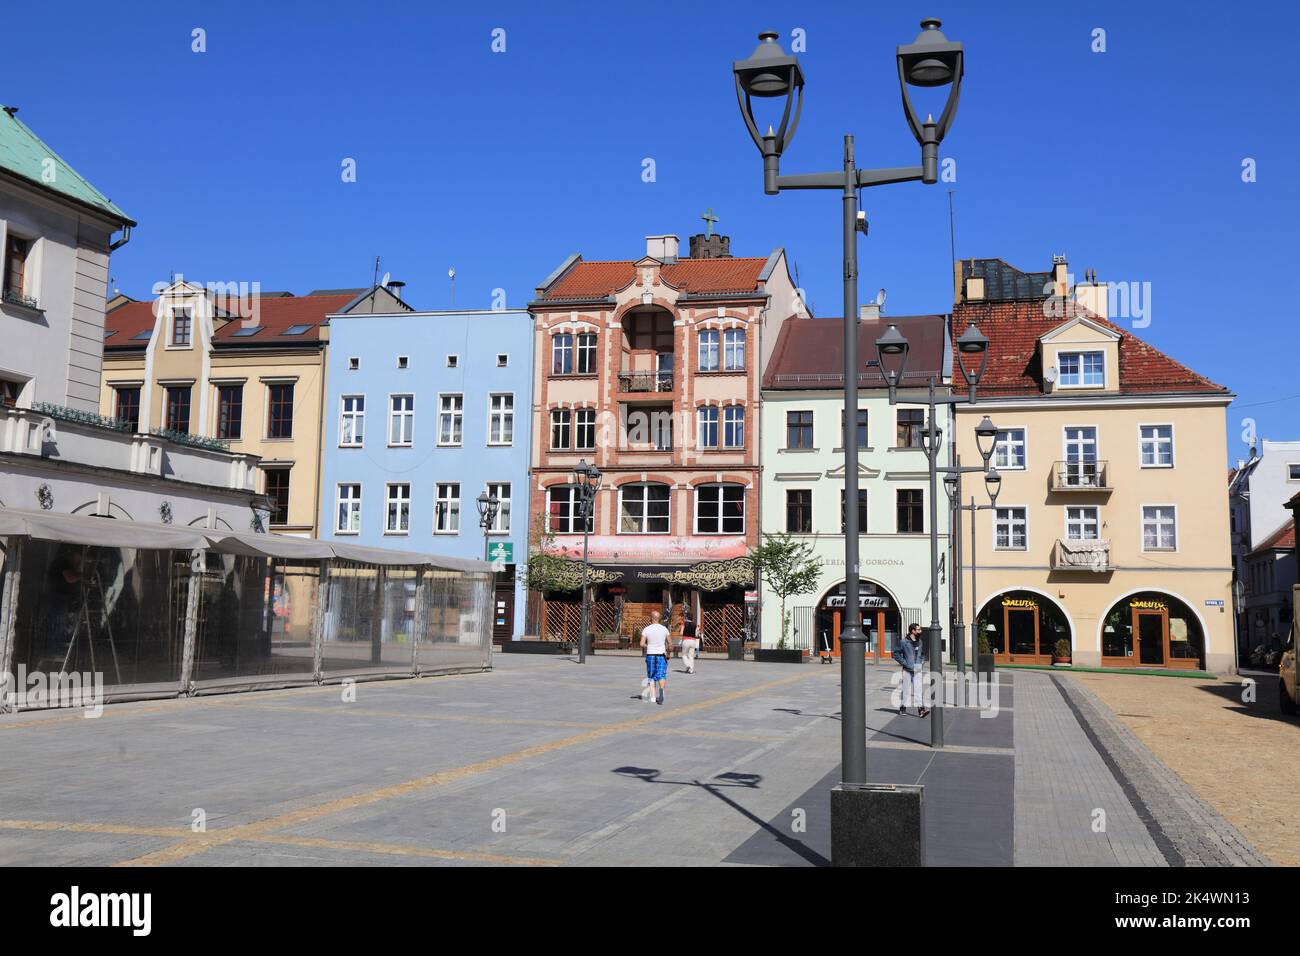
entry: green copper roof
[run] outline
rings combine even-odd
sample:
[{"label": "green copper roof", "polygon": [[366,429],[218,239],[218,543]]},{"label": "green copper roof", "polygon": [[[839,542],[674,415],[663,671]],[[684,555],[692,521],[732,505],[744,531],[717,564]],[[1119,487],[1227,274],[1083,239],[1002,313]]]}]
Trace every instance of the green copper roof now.
[{"label": "green copper roof", "polygon": [[135,224],[126,213],[96,189],[73,169],[23,123],[5,109],[0,108],[0,168],[30,181],[43,188],[63,195],[131,225]]}]

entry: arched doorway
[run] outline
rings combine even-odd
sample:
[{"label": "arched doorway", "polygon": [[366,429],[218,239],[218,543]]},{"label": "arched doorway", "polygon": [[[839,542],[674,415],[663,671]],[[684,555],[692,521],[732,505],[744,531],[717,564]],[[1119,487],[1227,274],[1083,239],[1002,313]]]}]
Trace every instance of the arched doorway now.
[{"label": "arched doorway", "polygon": [[[891,658],[894,645],[901,632],[901,611],[893,597],[883,586],[873,581],[862,579],[859,584],[860,625],[867,640],[866,654],[881,659]],[[846,585],[842,580],[824,594],[816,607],[813,653],[818,654],[829,648],[832,655],[838,656],[840,652],[839,634],[850,620],[846,611]]]},{"label": "arched doorway", "polygon": [[986,638],[997,663],[1018,664],[1051,664],[1057,641],[1064,640],[1073,646],[1069,619],[1056,602],[1040,593],[1026,590],[1009,590],[996,596],[986,603],[977,618],[977,633]]},{"label": "arched doorway", "polygon": [[1101,640],[1103,666],[1138,667],[1165,667],[1175,669],[1197,669],[1203,666],[1204,652],[1204,634],[1198,617],[1186,603],[1170,594],[1157,591],[1140,591],[1125,596],[1115,603],[1103,618]]}]

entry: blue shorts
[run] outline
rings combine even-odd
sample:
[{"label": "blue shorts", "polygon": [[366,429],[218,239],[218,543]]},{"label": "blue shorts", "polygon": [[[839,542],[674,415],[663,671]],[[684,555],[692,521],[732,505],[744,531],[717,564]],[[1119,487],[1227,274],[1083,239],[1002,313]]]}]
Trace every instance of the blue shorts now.
[{"label": "blue shorts", "polygon": [[667,674],[667,659],[665,655],[656,655],[647,655],[645,660],[647,677],[653,681],[657,681],[666,680]]}]

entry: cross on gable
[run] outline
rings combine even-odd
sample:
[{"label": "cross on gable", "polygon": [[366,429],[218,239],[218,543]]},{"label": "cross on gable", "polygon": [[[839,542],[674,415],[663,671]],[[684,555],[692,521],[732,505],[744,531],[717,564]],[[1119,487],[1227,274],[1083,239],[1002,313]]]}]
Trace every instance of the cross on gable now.
[{"label": "cross on gable", "polygon": [[705,211],[707,212],[700,217],[706,222],[706,238],[711,238],[713,225],[719,221],[711,207]]}]

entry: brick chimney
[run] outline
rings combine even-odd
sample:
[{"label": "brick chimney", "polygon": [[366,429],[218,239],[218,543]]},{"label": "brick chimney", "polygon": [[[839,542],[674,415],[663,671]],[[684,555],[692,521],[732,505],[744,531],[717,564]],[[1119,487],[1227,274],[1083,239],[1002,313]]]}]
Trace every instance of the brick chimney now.
[{"label": "brick chimney", "polygon": [[729,250],[729,237],[717,234],[710,236],[703,234],[696,234],[689,238],[690,259],[731,258]]}]

